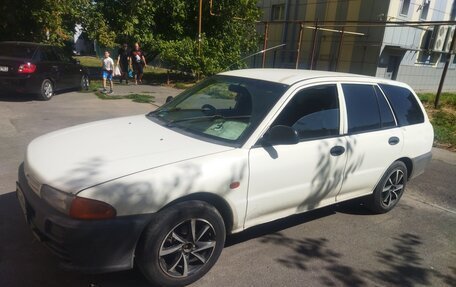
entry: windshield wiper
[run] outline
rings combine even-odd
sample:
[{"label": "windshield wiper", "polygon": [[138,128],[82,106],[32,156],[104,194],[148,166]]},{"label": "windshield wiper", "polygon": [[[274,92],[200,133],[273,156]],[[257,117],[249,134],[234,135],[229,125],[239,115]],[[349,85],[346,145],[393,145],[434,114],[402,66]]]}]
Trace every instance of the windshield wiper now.
[{"label": "windshield wiper", "polygon": [[215,115],[207,116],[192,117],[188,118],[178,119],[170,121],[165,125],[170,126],[171,126],[175,123],[189,121],[209,120],[224,119],[237,119],[248,118],[252,117],[249,115],[229,116],[226,117],[222,115],[218,114]]}]

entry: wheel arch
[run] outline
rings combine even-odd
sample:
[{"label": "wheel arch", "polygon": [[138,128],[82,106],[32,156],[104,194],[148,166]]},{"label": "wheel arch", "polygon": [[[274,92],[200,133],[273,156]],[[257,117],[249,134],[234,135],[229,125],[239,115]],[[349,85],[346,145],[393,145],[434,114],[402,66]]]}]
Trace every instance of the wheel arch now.
[{"label": "wheel arch", "polygon": [[207,203],[215,207],[222,217],[225,225],[226,233],[230,234],[232,230],[234,222],[234,215],[232,209],[227,201],[220,196],[212,193],[204,192],[196,192],[198,193],[193,193],[182,197],[170,202],[159,210],[159,211],[164,209],[175,204],[187,201],[196,200],[202,201]]},{"label": "wheel arch", "polygon": [[403,157],[396,160],[404,163],[407,169],[407,180],[409,180],[412,174],[413,170],[413,163],[411,159],[407,157]]}]

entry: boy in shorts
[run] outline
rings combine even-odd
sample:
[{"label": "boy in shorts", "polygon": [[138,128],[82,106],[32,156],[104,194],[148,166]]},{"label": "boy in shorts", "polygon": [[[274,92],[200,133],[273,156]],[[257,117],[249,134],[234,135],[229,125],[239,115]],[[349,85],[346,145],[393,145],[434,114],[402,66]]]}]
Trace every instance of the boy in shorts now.
[{"label": "boy in shorts", "polygon": [[[105,51],[103,60],[102,61],[102,68],[103,88],[103,93],[113,94],[113,82],[112,80],[114,67],[114,62],[112,58],[110,57],[110,53],[107,51]],[[107,93],[106,84],[106,80],[109,80],[110,86],[110,91],[108,92]]]}]

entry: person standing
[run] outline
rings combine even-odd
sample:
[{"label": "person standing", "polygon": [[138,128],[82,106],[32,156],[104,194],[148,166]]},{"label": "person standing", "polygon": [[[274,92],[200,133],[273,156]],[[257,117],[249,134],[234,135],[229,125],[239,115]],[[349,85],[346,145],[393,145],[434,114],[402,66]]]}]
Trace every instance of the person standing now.
[{"label": "person standing", "polygon": [[130,62],[133,68],[133,69],[135,76],[135,84],[142,83],[143,72],[143,68],[147,66],[143,51],[140,48],[139,44],[135,43],[133,48],[130,54]]},{"label": "person standing", "polygon": [[[104,52],[104,57],[102,61],[102,68],[103,88],[103,93],[113,94],[113,84],[112,79],[113,75],[114,63],[113,59],[110,57],[110,53],[107,51]],[[107,93],[106,84],[106,80],[109,80],[110,86],[110,91],[108,92]]]},{"label": "person standing", "polygon": [[120,69],[121,74],[120,77],[120,83],[121,85],[124,78],[126,83],[128,86],[128,70],[130,58],[130,52],[128,48],[128,44],[124,43],[120,49],[118,50],[117,65]]}]

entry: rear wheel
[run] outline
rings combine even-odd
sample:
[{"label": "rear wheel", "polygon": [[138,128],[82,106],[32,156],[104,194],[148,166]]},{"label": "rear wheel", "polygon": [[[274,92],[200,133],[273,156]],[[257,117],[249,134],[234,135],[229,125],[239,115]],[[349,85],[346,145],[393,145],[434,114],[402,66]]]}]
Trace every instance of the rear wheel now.
[{"label": "rear wheel", "polygon": [[144,275],[150,282],[159,286],[184,286],[196,281],[209,271],[220,255],[224,246],[226,232],[223,220],[216,208],[202,201],[189,201],[174,205],[158,213],[155,218],[146,229],[137,248],[137,264]]},{"label": "rear wheel", "polygon": [[394,208],[399,201],[402,196],[406,186],[407,180],[407,169],[404,163],[399,161],[396,161],[391,165],[385,173],[375,189],[372,197],[370,206],[373,211],[377,213],[385,213],[389,211]]},{"label": "rear wheel", "polygon": [[42,81],[39,97],[40,100],[44,100],[45,101],[49,100],[53,97],[54,93],[54,87],[52,81],[48,80],[50,79],[46,79]]}]

